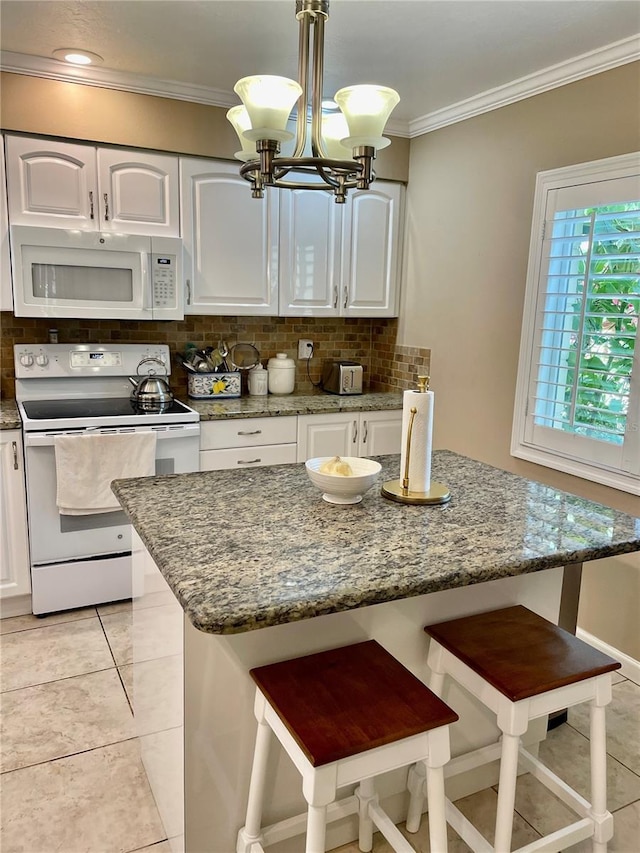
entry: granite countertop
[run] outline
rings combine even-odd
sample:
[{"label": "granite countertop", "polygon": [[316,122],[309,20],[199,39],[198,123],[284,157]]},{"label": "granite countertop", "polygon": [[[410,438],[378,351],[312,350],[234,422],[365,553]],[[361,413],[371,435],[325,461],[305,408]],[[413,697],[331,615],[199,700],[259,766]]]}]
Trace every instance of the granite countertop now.
[{"label": "granite countertop", "polygon": [[0,399],[0,430],[17,429],[21,429],[22,423],[15,399]]},{"label": "granite countertop", "polygon": [[403,392],[379,392],[348,396],[330,394],[318,391],[314,393],[283,395],[249,396],[212,400],[186,399],[186,404],[198,412],[202,422],[221,419],[332,413],[403,409]]},{"label": "granite countertop", "polygon": [[[326,503],[309,480],[302,464],[266,467],[249,471],[216,471],[116,481],[111,486],[194,627],[213,634],[236,633],[442,590],[640,550],[640,519],[447,451],[436,451],[432,461],[432,479],[449,485],[452,500],[443,506],[410,506],[383,499],[376,484],[357,505],[338,506]],[[399,456],[381,457],[381,482],[399,477]]]}]

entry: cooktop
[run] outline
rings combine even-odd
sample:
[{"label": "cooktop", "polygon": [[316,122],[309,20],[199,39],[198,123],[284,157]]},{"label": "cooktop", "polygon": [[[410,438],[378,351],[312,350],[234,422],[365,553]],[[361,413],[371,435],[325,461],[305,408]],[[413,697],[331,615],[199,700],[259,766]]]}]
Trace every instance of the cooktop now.
[{"label": "cooktop", "polygon": [[[159,413],[140,410],[128,398],[93,398],[71,399],[35,400],[23,401],[22,405],[28,418],[32,420],[43,420],[76,418],[81,419],[101,417],[136,416],[143,418],[153,415],[157,417]],[[161,414],[166,415],[188,414],[191,410],[180,402],[174,400],[169,408],[165,409]]]}]

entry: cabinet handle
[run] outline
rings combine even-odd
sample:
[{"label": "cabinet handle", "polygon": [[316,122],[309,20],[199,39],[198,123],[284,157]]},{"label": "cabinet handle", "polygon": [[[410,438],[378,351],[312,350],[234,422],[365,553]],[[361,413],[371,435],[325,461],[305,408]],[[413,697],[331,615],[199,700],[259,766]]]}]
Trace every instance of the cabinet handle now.
[{"label": "cabinet handle", "polygon": [[187,300],[187,305],[191,305],[191,283],[189,279],[186,280]]},{"label": "cabinet handle", "polygon": [[94,220],[95,216],[94,215],[94,205],[93,192],[89,191],[90,213],[90,220]]},{"label": "cabinet handle", "polygon": [[103,197],[105,206],[105,221],[109,221],[110,217],[109,210],[108,193],[104,193]]},{"label": "cabinet handle", "polygon": [[262,433],[262,431],[260,430],[255,430],[253,431],[238,431],[237,434],[239,436],[245,436],[258,435]]},{"label": "cabinet handle", "polygon": [[18,462],[18,455],[17,442],[13,440],[12,444],[13,460],[13,464],[14,470],[18,470],[19,467]]},{"label": "cabinet handle", "polygon": [[257,459],[247,460],[238,460],[237,463],[239,465],[249,465],[256,464],[261,462],[261,458],[255,458]]},{"label": "cabinet handle", "polygon": [[352,442],[355,444],[357,440],[358,432],[358,425],[357,421],[354,420],[353,425],[353,435]]},{"label": "cabinet handle", "polygon": [[348,305],[348,301],[349,291],[347,286],[345,286],[344,289],[344,296],[343,309],[347,309]]},{"label": "cabinet handle", "polygon": [[334,296],[333,307],[334,309],[338,307],[338,303],[339,291],[337,284],[334,287]]},{"label": "cabinet handle", "polygon": [[363,443],[366,444],[368,437],[368,422],[365,420],[363,424]]}]

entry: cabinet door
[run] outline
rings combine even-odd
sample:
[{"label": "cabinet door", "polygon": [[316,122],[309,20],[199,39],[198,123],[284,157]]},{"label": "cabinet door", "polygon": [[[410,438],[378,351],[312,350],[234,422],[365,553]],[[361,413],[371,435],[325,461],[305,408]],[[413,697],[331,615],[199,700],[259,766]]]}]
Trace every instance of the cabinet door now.
[{"label": "cabinet door", "polygon": [[5,168],[4,147],[2,137],[0,137],[0,311],[13,311],[12,286],[10,263],[8,226],[8,217],[6,197],[6,189]]},{"label": "cabinet door", "polygon": [[237,165],[218,161],[186,158],[181,160],[181,206],[183,229],[185,275],[188,281],[185,314],[246,315],[260,315],[277,316],[278,207],[276,195],[267,191],[264,199],[253,199],[249,185],[239,174]]},{"label": "cabinet door", "polygon": [[305,415],[298,417],[298,451],[297,462],[303,462],[307,459],[328,456],[359,456],[359,413],[335,413],[337,414]]},{"label": "cabinet door", "polygon": [[5,599],[30,593],[30,573],[27,535],[25,490],[21,432],[18,430],[0,431],[0,470],[1,474],[0,495],[0,514],[1,530],[0,555],[0,598]]},{"label": "cabinet door", "polygon": [[342,243],[342,273],[341,312],[343,316],[378,317],[398,316],[401,250],[402,206],[404,196],[402,184],[376,183],[369,191],[353,191],[348,198],[345,208]]},{"label": "cabinet door", "polygon": [[98,194],[99,230],[114,230],[131,234],[141,234],[157,236],[180,236],[179,211],[179,162],[177,156],[113,149],[98,149],[97,155],[98,171]]},{"label": "cabinet door", "polygon": [[95,147],[53,141],[7,136],[7,174],[9,218],[11,224],[16,224],[89,230],[96,230],[98,209]]},{"label": "cabinet door", "polygon": [[402,431],[402,410],[392,410],[390,411],[381,411],[363,412],[360,416],[360,446],[358,456],[372,456],[392,454],[397,454],[401,453]]},{"label": "cabinet door", "polygon": [[279,316],[337,316],[339,312],[340,280],[340,232],[343,206],[335,204],[332,194],[317,190],[282,190],[280,194],[280,259],[279,282]]}]

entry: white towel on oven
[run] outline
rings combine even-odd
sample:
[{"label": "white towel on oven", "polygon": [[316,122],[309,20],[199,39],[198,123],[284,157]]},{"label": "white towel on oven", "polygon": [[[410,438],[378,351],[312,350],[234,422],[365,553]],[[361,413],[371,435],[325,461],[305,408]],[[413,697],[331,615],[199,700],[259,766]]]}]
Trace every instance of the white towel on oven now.
[{"label": "white towel on oven", "polygon": [[81,515],[117,511],[121,507],[110,487],[111,481],[116,479],[149,476],[155,474],[156,432],[150,431],[122,434],[99,434],[59,435],[54,437],[57,489],[56,503],[60,514],[71,515]]}]

